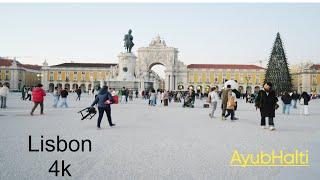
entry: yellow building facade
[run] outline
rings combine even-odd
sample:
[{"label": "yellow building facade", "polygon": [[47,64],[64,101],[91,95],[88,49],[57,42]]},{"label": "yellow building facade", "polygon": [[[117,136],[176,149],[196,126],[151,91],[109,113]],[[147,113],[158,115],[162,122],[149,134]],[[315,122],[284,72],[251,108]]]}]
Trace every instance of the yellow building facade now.
[{"label": "yellow building facade", "polygon": [[239,85],[239,89],[238,89],[241,93],[245,93],[246,91],[251,92],[256,88],[260,88],[262,85],[264,80],[265,70],[264,68],[254,65],[246,65],[240,64],[242,65],[232,64],[191,64],[187,66],[188,70],[188,88],[192,88],[199,92],[204,92],[202,93],[208,92],[210,87],[217,87],[220,91],[223,87],[224,83],[228,80],[233,80],[237,81]]},{"label": "yellow building facade", "polygon": [[293,89],[300,93],[304,91],[308,92],[309,93],[314,93],[319,94],[320,92],[320,64],[314,64],[311,62],[305,62],[298,65],[293,65],[290,69],[292,76]]},{"label": "yellow building facade", "polygon": [[5,84],[8,86],[11,91],[20,91],[24,86],[26,87],[30,87],[35,86],[39,83],[41,82],[41,66],[36,65],[24,64],[23,64],[18,61],[14,59],[0,58],[0,85]]},{"label": "yellow building facade", "polygon": [[106,80],[111,79],[116,75],[116,71],[117,64],[89,63],[66,63],[50,66],[45,62],[42,68],[42,83],[47,91],[53,91],[55,87],[62,88],[66,88],[71,91],[76,89],[81,88],[84,92],[92,90],[95,86],[100,86],[102,82]]}]

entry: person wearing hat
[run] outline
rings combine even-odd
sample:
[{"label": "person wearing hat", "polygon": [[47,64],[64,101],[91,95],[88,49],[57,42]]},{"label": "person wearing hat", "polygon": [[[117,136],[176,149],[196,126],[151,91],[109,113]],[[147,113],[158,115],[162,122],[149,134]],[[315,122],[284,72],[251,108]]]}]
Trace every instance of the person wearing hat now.
[{"label": "person wearing hat", "polygon": [[275,111],[278,107],[278,99],[274,90],[272,90],[272,83],[270,82],[266,82],[263,86],[263,90],[260,90],[256,99],[255,104],[255,105],[258,110],[258,108],[260,109],[261,119],[261,124],[262,128],[266,129],[266,117],[268,117],[269,129],[271,130],[275,130],[274,123]]}]

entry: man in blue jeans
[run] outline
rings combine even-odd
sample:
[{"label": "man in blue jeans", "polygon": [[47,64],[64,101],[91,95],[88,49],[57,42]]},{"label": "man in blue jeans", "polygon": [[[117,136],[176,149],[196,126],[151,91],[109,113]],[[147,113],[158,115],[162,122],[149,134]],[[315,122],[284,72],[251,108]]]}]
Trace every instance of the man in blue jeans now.
[{"label": "man in blue jeans", "polygon": [[61,99],[60,97],[61,102],[60,107],[66,106],[64,107],[68,108],[67,99],[68,93],[68,89],[66,88],[60,92]]},{"label": "man in blue jeans", "polygon": [[288,92],[285,92],[283,96],[282,94],[281,100],[283,101],[283,114],[289,114],[290,112],[290,110],[292,98]]}]

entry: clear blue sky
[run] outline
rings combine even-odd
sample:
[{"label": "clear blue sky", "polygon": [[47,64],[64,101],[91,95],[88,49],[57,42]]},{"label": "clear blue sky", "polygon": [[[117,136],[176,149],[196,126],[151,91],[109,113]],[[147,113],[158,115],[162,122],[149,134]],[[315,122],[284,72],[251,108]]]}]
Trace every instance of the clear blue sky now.
[{"label": "clear blue sky", "polygon": [[276,33],[280,32],[284,43],[287,56],[290,64],[298,63],[303,60],[309,60],[320,63],[320,4],[0,4],[0,56],[30,56],[34,58],[19,58],[22,63],[41,64],[46,57],[50,65],[69,61],[86,62],[117,62],[117,56],[120,51],[124,51],[122,38],[130,27],[133,31],[135,45],[133,52],[139,47],[147,46],[153,37],[158,34],[166,40],[168,46],[177,47],[180,52],[179,57],[185,64],[198,63],[246,63],[268,59]]}]

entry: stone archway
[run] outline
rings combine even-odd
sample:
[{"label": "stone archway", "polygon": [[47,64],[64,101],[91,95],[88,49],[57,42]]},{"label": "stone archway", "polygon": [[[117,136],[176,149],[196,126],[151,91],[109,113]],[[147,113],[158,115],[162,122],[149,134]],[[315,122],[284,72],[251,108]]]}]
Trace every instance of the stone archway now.
[{"label": "stone archway", "polygon": [[81,84],[80,87],[80,89],[83,91],[81,92],[86,92],[86,85],[85,84]]},{"label": "stone archway", "polygon": [[[164,90],[166,89],[165,84],[165,80],[162,73],[161,74],[161,70],[157,72],[157,68],[159,69],[160,67],[164,68],[163,71],[164,73],[165,71],[165,65],[164,65],[161,63],[158,62],[150,64],[148,69],[147,78],[148,79],[152,81],[153,81],[152,85],[154,89],[160,89]],[[162,76],[160,75],[162,74]]]},{"label": "stone archway", "polygon": [[58,89],[62,89],[62,84],[60,83],[57,84]]},{"label": "stone archway", "polygon": [[203,88],[202,85],[197,85],[196,88],[196,93],[202,93]]},{"label": "stone archway", "polygon": [[250,94],[252,93],[252,87],[251,86],[247,86],[246,88],[246,92]]},{"label": "stone archway", "polygon": [[178,85],[178,90],[184,90],[184,86],[181,84]]},{"label": "stone archway", "polygon": [[49,83],[48,88],[49,92],[53,92],[54,91],[54,87],[55,88],[53,83]]},{"label": "stone archway", "polygon": [[178,49],[173,47],[168,47],[163,39],[158,36],[156,38],[151,41],[148,47],[142,47],[138,49],[138,59],[136,65],[135,74],[138,79],[140,79],[141,85],[140,89],[144,90],[145,88],[144,86],[145,82],[151,82],[148,76],[148,73],[151,67],[157,64],[160,64],[166,67],[165,74],[165,79],[164,86],[166,90],[178,90],[178,81],[179,85],[183,85],[183,87],[187,87],[187,68],[182,62],[178,60]]},{"label": "stone archway", "polygon": [[8,86],[6,87],[10,88],[10,83],[8,82],[4,82],[3,85]]},{"label": "stone archway", "polygon": [[69,91],[70,91],[70,84],[68,83],[66,83],[64,87]]},{"label": "stone archway", "polygon": [[72,90],[74,90],[78,89],[78,83],[77,85],[76,83],[72,85]]}]

